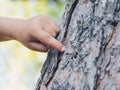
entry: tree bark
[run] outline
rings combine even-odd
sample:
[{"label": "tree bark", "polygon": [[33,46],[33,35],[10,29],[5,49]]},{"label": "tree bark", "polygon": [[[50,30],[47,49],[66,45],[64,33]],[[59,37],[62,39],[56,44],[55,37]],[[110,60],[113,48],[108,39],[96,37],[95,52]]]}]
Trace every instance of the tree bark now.
[{"label": "tree bark", "polygon": [[39,80],[38,79],[38,84],[36,90],[120,90],[120,0],[66,0],[66,8],[61,20],[60,27],[61,31],[57,38],[60,41],[66,46],[66,49],[64,53],[61,53],[54,49],[50,49],[47,59],[44,64],[41,72],[41,76]]}]

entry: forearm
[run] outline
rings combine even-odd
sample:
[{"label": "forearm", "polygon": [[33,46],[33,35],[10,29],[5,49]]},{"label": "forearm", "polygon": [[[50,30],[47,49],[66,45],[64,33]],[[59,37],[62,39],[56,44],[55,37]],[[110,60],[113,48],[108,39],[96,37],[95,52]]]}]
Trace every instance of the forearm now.
[{"label": "forearm", "polygon": [[16,35],[19,35],[19,30],[22,29],[24,20],[22,19],[6,18],[0,17],[0,41],[3,41],[15,39]]}]

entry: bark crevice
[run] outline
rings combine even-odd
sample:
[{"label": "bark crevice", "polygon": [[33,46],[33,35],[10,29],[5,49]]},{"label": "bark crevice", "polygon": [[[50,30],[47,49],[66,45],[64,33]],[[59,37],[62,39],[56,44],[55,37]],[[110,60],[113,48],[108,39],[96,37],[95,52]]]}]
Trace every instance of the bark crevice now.
[{"label": "bark crevice", "polygon": [[[41,76],[38,80],[38,84],[36,88],[36,90],[40,90],[41,86],[40,88],[41,85],[43,89],[44,88],[46,90],[47,90],[46,86],[47,87],[54,76],[55,72],[57,69],[59,65],[58,65],[61,60],[63,53],[58,52],[58,51],[50,49],[52,50],[50,51],[47,59],[50,59],[52,54],[55,53],[55,54],[58,59],[55,64],[52,65],[52,71],[51,69],[49,77],[45,80],[43,80],[46,72],[47,72],[49,66],[45,66],[48,65],[50,65],[50,61],[48,60],[46,60],[43,66],[43,68],[41,72]],[[73,4],[72,4],[70,9],[68,13],[67,12],[66,20],[65,24],[66,26],[64,34],[64,37],[62,41],[63,43],[67,35],[69,24],[71,20],[72,14],[73,13],[75,8],[78,3],[79,0],[75,0]],[[44,84],[43,86],[42,84],[42,80]]]},{"label": "bark crevice", "polygon": [[35,90],[89,90],[119,90],[120,88],[120,81],[118,78],[120,69],[120,32],[118,28],[119,25],[120,27],[120,0],[65,0],[68,2],[65,13],[63,15],[60,26],[61,30],[60,34],[58,35],[57,39],[66,45],[66,49],[64,53],[61,53],[51,48],[48,54],[47,60],[46,60],[41,73],[41,78],[38,82],[37,89]]}]

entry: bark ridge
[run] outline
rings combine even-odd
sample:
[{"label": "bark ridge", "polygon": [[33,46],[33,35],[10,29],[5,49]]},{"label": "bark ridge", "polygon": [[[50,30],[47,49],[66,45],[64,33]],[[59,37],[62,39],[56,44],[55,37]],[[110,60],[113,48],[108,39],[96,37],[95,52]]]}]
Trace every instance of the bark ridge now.
[{"label": "bark ridge", "polygon": [[61,20],[60,25],[61,31],[57,38],[60,41],[66,46],[66,49],[64,53],[59,52],[54,49],[50,49],[48,56],[43,66],[40,79],[38,80],[38,84],[36,90],[120,90],[120,0],[66,0],[66,8]]}]

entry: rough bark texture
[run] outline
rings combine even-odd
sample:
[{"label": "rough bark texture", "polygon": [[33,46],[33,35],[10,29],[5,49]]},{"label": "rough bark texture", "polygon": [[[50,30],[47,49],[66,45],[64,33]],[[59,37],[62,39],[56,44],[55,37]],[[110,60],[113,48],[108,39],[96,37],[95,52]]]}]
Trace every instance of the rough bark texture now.
[{"label": "rough bark texture", "polygon": [[40,79],[38,80],[38,84],[36,90],[120,90],[120,0],[66,0],[67,6],[66,4],[66,9],[61,20],[61,24],[60,25],[61,31],[57,38],[60,41],[66,46],[66,49],[64,53],[61,53],[53,49],[50,50],[46,61],[43,66]]}]

